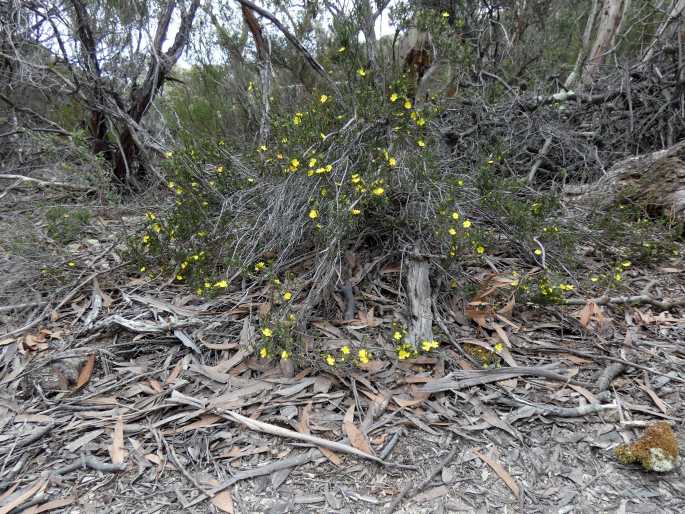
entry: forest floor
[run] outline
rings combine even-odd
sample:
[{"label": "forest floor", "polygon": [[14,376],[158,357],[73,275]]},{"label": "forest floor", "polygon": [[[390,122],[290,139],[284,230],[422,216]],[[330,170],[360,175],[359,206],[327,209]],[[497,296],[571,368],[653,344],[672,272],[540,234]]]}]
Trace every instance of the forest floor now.
[{"label": "forest floor", "polygon": [[[450,335],[433,354],[399,362],[388,345],[395,313],[404,311],[400,293],[402,280],[397,263],[381,260],[358,286],[358,315],[351,323],[338,317],[314,319],[305,338],[332,346],[372,340],[374,358],[367,366],[327,368],[315,362],[298,361],[293,376],[278,361],[259,359],[247,346],[270,295],[267,290],[237,291],[210,300],[195,297],[181,287],[130,272],[121,253],[124,236],[133,230],[140,207],[95,209],[70,243],[60,246],[37,214],[41,206],[66,204],[62,191],[16,188],[0,210],[1,252],[0,271],[7,279],[1,291],[0,330],[0,514],[20,512],[117,513],[226,512],[246,513],[327,512],[685,512],[685,470],[657,474],[617,462],[614,447],[637,439],[647,425],[663,419],[672,425],[678,439],[685,442],[685,307],[660,310],[654,305],[594,305],[576,293],[577,305],[516,305],[495,323],[468,315],[469,299],[457,293],[440,300]],[[625,273],[628,290],[660,299],[682,299],[685,294],[685,265],[680,258],[646,268],[635,267]],[[506,274],[513,262],[493,257],[489,268],[466,270],[481,283]],[[506,351],[495,356],[487,369],[478,369],[474,349],[491,343],[506,338]],[[46,268],[59,275],[61,287],[46,278]],[[340,444],[324,449],[322,439]]]}]

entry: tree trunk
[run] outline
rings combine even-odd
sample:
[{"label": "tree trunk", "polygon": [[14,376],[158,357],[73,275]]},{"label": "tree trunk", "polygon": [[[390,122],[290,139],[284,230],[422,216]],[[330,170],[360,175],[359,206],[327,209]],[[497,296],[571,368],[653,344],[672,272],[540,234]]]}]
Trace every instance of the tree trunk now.
[{"label": "tree trunk", "polygon": [[565,87],[570,89],[575,87],[579,84],[587,85],[595,79],[601,66],[604,62],[606,57],[613,49],[616,37],[619,32],[625,14],[630,4],[630,0],[594,0],[586,25],[583,37],[583,43],[573,71],[566,80]]}]

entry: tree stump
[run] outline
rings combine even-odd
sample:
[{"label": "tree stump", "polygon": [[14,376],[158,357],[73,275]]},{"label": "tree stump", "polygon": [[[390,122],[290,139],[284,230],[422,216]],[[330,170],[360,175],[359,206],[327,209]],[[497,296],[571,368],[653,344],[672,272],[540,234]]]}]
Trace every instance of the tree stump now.
[{"label": "tree stump", "polygon": [[433,322],[431,293],[431,289],[429,277],[430,266],[428,261],[416,255],[414,255],[410,258],[407,275],[407,293],[408,305],[410,313],[410,324],[408,332],[408,341],[418,347],[422,341],[429,341],[433,340],[432,326]]}]

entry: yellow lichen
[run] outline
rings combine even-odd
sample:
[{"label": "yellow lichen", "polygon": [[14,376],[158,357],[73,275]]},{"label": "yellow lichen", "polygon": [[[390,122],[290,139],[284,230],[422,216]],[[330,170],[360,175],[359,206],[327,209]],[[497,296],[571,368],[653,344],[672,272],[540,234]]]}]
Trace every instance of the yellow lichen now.
[{"label": "yellow lichen", "polygon": [[666,421],[660,421],[648,427],[642,436],[633,443],[620,445],[615,450],[615,454],[619,462],[623,464],[641,464],[646,471],[667,472],[672,470],[676,464],[679,450],[677,440],[671,427]]}]

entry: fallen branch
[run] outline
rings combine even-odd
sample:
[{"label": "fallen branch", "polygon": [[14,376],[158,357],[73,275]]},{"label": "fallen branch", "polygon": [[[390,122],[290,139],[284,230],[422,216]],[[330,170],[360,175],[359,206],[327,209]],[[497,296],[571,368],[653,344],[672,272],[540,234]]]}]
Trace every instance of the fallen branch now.
[{"label": "fallen branch", "polygon": [[508,367],[504,368],[477,370],[465,370],[453,372],[443,378],[431,381],[418,388],[419,392],[432,393],[461,389],[477,385],[481,385],[505,380],[522,376],[539,376],[568,383],[575,383],[567,377],[559,373],[555,370],[538,367]]},{"label": "fallen branch", "polygon": [[0,179],[17,180],[23,182],[33,183],[43,187],[58,187],[74,191],[87,192],[91,192],[95,191],[92,187],[80,186],[63,182],[51,181],[47,181],[21,175],[11,174],[0,174]]},{"label": "fallen branch", "polygon": [[274,425],[258,421],[228,410],[220,410],[218,413],[242,424],[253,430],[278,436],[303,441],[338,452],[351,454],[387,466],[401,466],[396,464],[391,464],[373,455],[361,451],[351,446],[307,434],[297,432]]},{"label": "fallen branch", "polygon": [[597,413],[606,410],[613,410],[618,408],[618,405],[614,403],[605,404],[595,403],[586,404],[575,407],[563,407],[552,405],[535,404],[522,399],[514,397],[515,403],[522,403],[526,405],[511,415],[514,420],[535,416],[553,416],[566,418],[579,417]]},{"label": "fallen branch", "polygon": [[[674,307],[685,306],[685,297],[670,299],[659,300],[650,295],[644,294],[640,294],[642,295],[610,297],[606,295],[595,299],[589,300],[598,305],[650,305],[663,310],[669,310]],[[563,302],[568,305],[586,305],[588,300],[580,298],[572,298]]]}]

